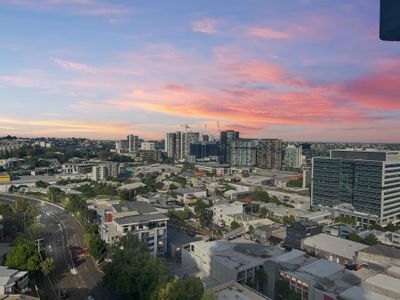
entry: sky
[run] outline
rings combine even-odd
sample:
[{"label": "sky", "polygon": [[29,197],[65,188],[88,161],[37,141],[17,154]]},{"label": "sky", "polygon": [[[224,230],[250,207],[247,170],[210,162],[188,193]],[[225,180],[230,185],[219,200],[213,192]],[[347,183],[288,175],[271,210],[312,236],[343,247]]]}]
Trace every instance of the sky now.
[{"label": "sky", "polygon": [[0,0],[0,135],[75,137],[85,137],[97,139],[120,139],[129,134],[135,134],[147,139],[162,139],[166,132],[182,130],[187,123],[191,130],[218,136],[218,129],[236,129],[245,137],[280,138],[291,141],[400,142],[400,43],[379,41],[379,0],[201,0],[154,0]]}]

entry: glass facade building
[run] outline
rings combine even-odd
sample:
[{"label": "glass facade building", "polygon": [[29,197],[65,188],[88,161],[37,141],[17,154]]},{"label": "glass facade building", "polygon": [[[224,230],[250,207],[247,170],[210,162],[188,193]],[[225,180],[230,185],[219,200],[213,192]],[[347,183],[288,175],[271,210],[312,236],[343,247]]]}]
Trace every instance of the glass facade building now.
[{"label": "glass facade building", "polygon": [[351,204],[356,211],[362,212],[379,216],[381,225],[387,225],[389,222],[396,223],[400,222],[400,152],[394,151],[361,151],[339,150],[332,150],[329,158],[318,157],[313,159],[311,205],[316,206],[320,205],[332,207],[345,203]]}]

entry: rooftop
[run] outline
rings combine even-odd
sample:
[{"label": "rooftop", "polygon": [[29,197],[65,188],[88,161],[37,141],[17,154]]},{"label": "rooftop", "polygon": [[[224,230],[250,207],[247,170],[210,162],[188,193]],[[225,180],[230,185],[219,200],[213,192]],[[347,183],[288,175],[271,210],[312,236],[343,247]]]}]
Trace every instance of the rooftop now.
[{"label": "rooftop", "polygon": [[361,250],[360,252],[362,252],[372,254],[389,257],[392,258],[400,259],[400,249],[394,248],[385,245],[377,244],[379,245],[374,245]]},{"label": "rooftop", "polygon": [[323,233],[309,237],[304,240],[303,244],[310,247],[314,247],[329,253],[333,253],[339,256],[349,259],[353,259],[356,251],[363,250],[369,246],[359,243],[333,236]]},{"label": "rooftop", "polygon": [[253,290],[234,281],[229,282],[225,283],[213,288],[214,294],[216,295],[218,300],[229,300],[233,299],[240,300],[263,300],[270,299],[260,294]]},{"label": "rooftop", "polygon": [[329,277],[344,269],[344,266],[341,265],[333,262],[327,261],[329,260],[320,259],[305,266],[299,269],[300,272],[304,272],[319,278],[322,278]]},{"label": "rooftop", "polygon": [[154,214],[138,215],[121,217],[119,218],[115,218],[114,220],[117,224],[122,225],[134,224],[151,222],[152,221],[157,221],[168,220],[168,218],[165,214],[156,213]]},{"label": "rooftop", "polygon": [[137,211],[141,214],[150,214],[159,212],[154,208],[154,207],[149,204],[145,202],[139,202],[133,201],[131,202],[127,202],[124,204],[113,204],[113,209],[117,212]]},{"label": "rooftop", "polygon": [[347,300],[388,300],[393,299],[393,298],[382,295],[369,290],[359,286],[354,286],[350,288],[339,294],[340,298],[340,299]]},{"label": "rooftop", "polygon": [[120,187],[116,188],[119,190],[131,190],[136,189],[147,186],[144,183],[140,182],[135,182],[133,183],[125,184],[120,186]]},{"label": "rooftop", "polygon": [[377,289],[390,292],[393,295],[400,296],[400,279],[396,278],[383,274],[378,274],[376,275],[371,277],[365,280],[365,285],[373,287],[374,290]]}]

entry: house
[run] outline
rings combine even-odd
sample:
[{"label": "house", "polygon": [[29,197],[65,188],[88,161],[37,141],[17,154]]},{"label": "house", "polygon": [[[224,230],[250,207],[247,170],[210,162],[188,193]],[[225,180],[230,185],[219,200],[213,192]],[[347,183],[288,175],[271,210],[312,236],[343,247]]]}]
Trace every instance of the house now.
[{"label": "house", "polygon": [[194,203],[198,199],[199,199],[207,197],[207,191],[201,189],[187,188],[184,188],[180,189],[174,190],[177,195],[177,200],[182,203],[187,204]]},{"label": "house", "polygon": [[28,272],[24,271],[14,270],[4,266],[0,266],[0,295],[22,293],[27,289],[29,279],[28,278]]}]

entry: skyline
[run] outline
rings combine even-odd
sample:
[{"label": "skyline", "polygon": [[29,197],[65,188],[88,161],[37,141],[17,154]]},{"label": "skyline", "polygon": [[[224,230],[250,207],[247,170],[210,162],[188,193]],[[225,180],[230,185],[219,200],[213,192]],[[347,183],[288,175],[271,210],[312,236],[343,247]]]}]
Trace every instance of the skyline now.
[{"label": "skyline", "polygon": [[399,142],[400,116],[400,92],[397,87],[400,83],[400,59],[397,44],[378,40],[379,1],[290,1],[220,1],[216,4],[211,1],[194,2],[172,1],[155,5],[140,1],[130,5],[128,1],[67,0],[38,0],[34,6],[30,0],[0,0],[0,7],[2,11],[0,53],[0,96],[3,109],[0,113],[0,135],[34,136],[85,137],[96,139],[118,139],[132,133],[151,139],[164,138],[164,132],[182,130],[181,124],[187,124],[195,131],[205,132],[205,123],[209,133],[217,135],[217,120],[222,128],[239,130],[243,137],[278,137],[285,140],[310,141]]}]

